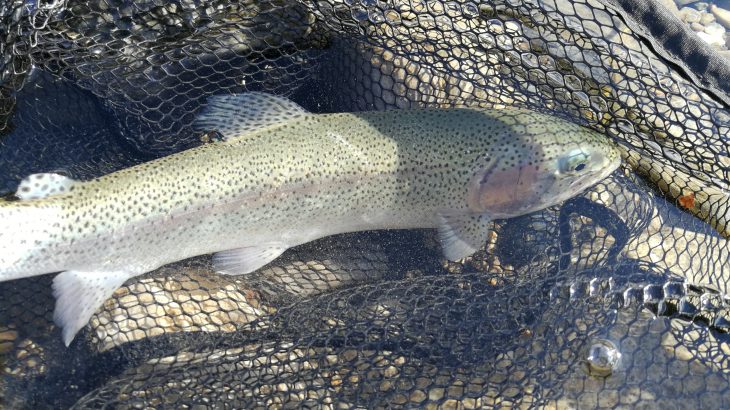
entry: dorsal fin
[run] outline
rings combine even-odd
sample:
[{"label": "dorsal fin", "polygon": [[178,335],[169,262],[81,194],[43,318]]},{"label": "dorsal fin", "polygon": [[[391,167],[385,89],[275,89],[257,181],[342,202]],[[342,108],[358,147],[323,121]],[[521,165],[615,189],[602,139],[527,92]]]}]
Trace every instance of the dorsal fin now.
[{"label": "dorsal fin", "polygon": [[62,175],[53,173],[39,173],[30,175],[21,181],[16,192],[16,196],[22,200],[39,199],[58,194],[66,193],[72,190],[74,185],[79,184],[79,182]]},{"label": "dorsal fin", "polygon": [[285,122],[309,114],[300,106],[285,98],[261,92],[249,92],[249,93],[226,95],[219,95],[210,97],[206,106],[199,114],[194,123],[193,128],[200,131],[217,131],[226,139],[236,138],[257,130]]}]

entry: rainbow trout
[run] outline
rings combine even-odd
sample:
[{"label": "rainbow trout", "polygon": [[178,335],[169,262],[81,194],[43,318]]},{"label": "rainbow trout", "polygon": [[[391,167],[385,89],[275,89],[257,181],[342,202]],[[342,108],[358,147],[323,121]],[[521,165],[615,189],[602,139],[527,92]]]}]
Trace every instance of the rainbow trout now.
[{"label": "rainbow trout", "polygon": [[261,93],[212,97],[196,121],[198,130],[218,131],[225,139],[84,182],[53,174],[34,174],[23,180],[15,194],[20,200],[0,202],[0,281],[58,272],[52,284],[56,301],[54,320],[61,328],[66,346],[108,297],[129,278],[154,270],[163,265],[194,256],[212,253],[215,271],[226,274],[244,274],[260,268],[291,247],[330,235],[361,230],[437,228],[446,259],[457,260],[472,254],[484,243],[492,219],[518,216],[561,203],[611,174],[620,163],[618,151],[609,139],[593,131],[553,117],[521,109],[488,110],[460,108],[329,114],[311,114],[289,100]]}]

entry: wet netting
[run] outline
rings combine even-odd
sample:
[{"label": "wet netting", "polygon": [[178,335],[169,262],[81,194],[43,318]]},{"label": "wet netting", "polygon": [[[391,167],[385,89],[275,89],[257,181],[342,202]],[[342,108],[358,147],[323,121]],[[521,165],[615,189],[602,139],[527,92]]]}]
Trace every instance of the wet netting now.
[{"label": "wet netting", "polygon": [[52,274],[0,283],[0,398],[6,408],[186,408],[399,407],[454,408],[509,407],[532,408],[730,408],[730,267],[728,189],[730,182],[729,63],[704,44],[657,1],[568,0],[240,0],[8,0],[0,3],[0,192],[12,192],[27,174],[54,171],[84,180],[200,145],[215,137],[192,130],[192,122],[209,95],[263,91],[287,97],[316,113],[460,106],[488,107],[523,106],[588,126],[621,143],[624,165],[606,180],[560,206],[518,218],[498,221],[480,252],[458,263],[444,261],[433,231],[365,232],[329,237],[290,250],[262,270],[243,276],[216,275],[207,256],[181,261],[124,283],[66,349],[53,322]]}]

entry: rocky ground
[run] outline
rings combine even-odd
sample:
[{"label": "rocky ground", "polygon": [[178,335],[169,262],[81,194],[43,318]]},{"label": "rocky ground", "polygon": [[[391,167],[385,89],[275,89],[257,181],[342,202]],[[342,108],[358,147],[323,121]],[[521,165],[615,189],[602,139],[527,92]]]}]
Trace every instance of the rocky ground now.
[{"label": "rocky ground", "polygon": [[721,54],[730,60],[730,1],[704,1],[682,0],[663,0],[662,2],[697,33],[697,35],[718,50]]}]

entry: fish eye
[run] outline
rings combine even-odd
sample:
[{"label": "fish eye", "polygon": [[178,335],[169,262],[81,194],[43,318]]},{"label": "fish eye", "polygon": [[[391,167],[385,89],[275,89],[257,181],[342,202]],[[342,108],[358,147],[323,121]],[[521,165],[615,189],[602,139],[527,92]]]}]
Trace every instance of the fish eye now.
[{"label": "fish eye", "polygon": [[582,150],[577,149],[570,152],[564,157],[560,159],[559,164],[559,168],[561,173],[569,174],[574,173],[579,173],[585,170],[588,166],[588,161],[590,160],[590,156]]}]

